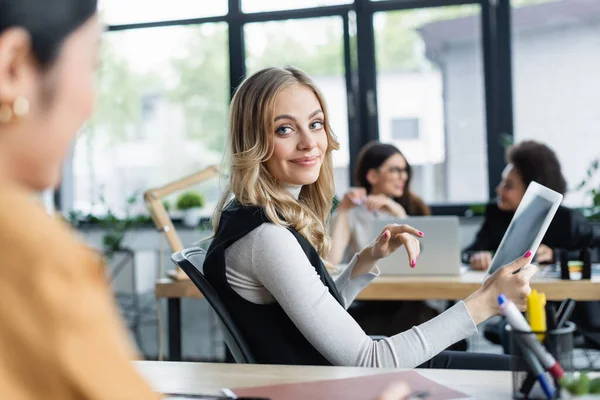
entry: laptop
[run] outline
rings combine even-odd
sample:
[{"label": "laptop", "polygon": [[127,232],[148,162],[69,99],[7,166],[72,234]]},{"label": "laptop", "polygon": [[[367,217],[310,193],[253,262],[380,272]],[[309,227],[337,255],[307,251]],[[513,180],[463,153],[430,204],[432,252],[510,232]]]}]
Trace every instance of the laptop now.
[{"label": "laptop", "polygon": [[461,258],[459,220],[458,216],[422,216],[420,217],[409,217],[405,219],[394,219],[378,220],[373,223],[373,230],[377,235],[382,232],[385,226],[391,223],[406,224],[424,232],[424,238],[419,238],[420,244],[420,254],[415,268],[410,267],[406,251],[403,246],[389,256],[376,262],[383,276],[419,276],[436,275],[457,276],[461,274]]}]

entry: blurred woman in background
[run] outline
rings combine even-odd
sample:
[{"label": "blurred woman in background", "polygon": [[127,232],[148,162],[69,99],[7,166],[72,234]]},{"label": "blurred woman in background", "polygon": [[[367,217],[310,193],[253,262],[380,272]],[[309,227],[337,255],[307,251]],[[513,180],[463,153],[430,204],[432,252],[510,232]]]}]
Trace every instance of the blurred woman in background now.
[{"label": "blurred woman in background", "polygon": [[[502,180],[496,189],[498,195],[496,203],[492,203],[487,206],[483,224],[478,233],[474,242],[463,251],[463,261],[470,264],[474,270],[486,270],[491,263],[493,254],[497,249],[522,199],[529,184],[534,181],[564,195],[567,190],[567,183],[562,173],[560,163],[554,151],[544,144],[533,141],[524,141],[509,148],[506,156],[507,166],[503,173]],[[591,226],[580,212],[561,206],[557,211],[544,237],[536,255],[535,260],[540,263],[554,263],[553,249],[578,250],[590,244],[593,238],[593,231]]]},{"label": "blurred woman in background", "polygon": [[0,226],[0,253],[2,257],[0,272],[0,390],[2,399],[54,399],[59,400],[80,399],[149,399],[157,397],[136,372],[131,362],[133,353],[113,302],[103,263],[99,256],[79,241],[68,228],[55,220],[34,200],[38,192],[58,186],[64,160],[79,129],[92,112],[94,100],[93,82],[98,56],[101,29],[96,12],[96,0],[0,0]]}]

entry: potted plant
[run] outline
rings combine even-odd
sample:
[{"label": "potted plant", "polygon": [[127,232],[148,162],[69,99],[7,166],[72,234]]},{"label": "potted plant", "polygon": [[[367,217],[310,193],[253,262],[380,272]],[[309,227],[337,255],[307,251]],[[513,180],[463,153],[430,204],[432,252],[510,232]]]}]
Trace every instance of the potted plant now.
[{"label": "potted plant", "polygon": [[201,219],[201,209],[205,203],[203,195],[201,193],[193,191],[188,191],[179,196],[176,205],[177,209],[182,211],[183,215],[183,224],[188,227],[194,228],[198,226]]},{"label": "potted plant", "polygon": [[600,220],[600,185],[598,182],[598,173],[600,173],[600,157],[591,162],[586,172],[586,175],[579,185],[574,189],[577,191],[584,191],[584,193],[590,201],[589,205],[580,209],[589,220],[596,221]]}]

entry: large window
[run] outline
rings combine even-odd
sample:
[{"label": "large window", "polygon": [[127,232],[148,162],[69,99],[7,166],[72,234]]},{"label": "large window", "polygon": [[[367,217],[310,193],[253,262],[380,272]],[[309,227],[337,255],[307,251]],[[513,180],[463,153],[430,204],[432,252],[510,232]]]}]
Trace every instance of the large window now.
[{"label": "large window", "polygon": [[[267,66],[297,65],[313,78],[326,98],[333,130],[342,146],[334,155],[336,193],[341,196],[349,187],[352,165],[362,145],[374,138],[397,145],[415,169],[411,189],[432,205],[483,203],[488,200],[491,182],[496,182],[503,167],[500,153],[501,133],[507,130],[502,110],[510,110],[509,98],[495,90],[507,77],[496,71],[507,71],[508,56],[498,56],[504,20],[500,13],[481,13],[493,5],[494,0],[473,4],[420,8],[417,1],[391,0],[305,0],[273,1],[269,0],[211,1],[189,0],[100,0],[101,18],[110,26],[102,41],[103,56],[98,78],[98,108],[75,145],[72,162],[67,165],[62,195],[65,212],[71,209],[102,214],[106,209],[123,210],[130,195],[173,181],[222,160],[227,128],[227,116],[232,82],[238,82],[245,67],[247,75]],[[543,137],[559,150],[569,181],[575,185],[595,146],[585,146],[584,153],[567,162],[563,159],[575,150],[559,141],[568,134],[584,135],[575,123],[563,128],[564,120],[575,121],[581,126],[593,126],[595,92],[593,83],[585,81],[589,71],[595,71],[593,34],[560,54],[550,44],[529,53],[525,45],[536,36],[549,36],[558,24],[568,34],[556,43],[565,43],[571,32],[595,29],[595,11],[577,13],[584,0],[570,0],[573,6],[567,18],[555,18],[544,12],[515,23],[515,134],[517,139]],[[220,192],[222,182],[216,179],[199,187],[208,201],[204,211],[209,216]],[[546,7],[552,4],[544,0],[511,0],[514,6]],[[534,85],[545,85],[553,89],[541,96]],[[537,20],[547,23],[545,29],[529,26]],[[587,98],[574,96],[580,85]],[[567,112],[580,104],[584,113]],[[483,44],[488,64],[484,76]],[[593,57],[576,65],[575,59]],[[534,56],[547,56],[532,63]],[[553,65],[551,59],[565,63]],[[558,103],[569,104],[559,110]]]},{"label": "large window", "polygon": [[[229,100],[228,45],[226,24],[204,24],[197,26],[180,26],[112,32],[104,35],[102,46],[102,63],[98,76],[98,102],[95,115],[82,133],[76,144],[73,164],[74,176],[74,209],[85,212],[103,213],[107,208],[123,211],[126,199],[135,193],[169,182],[221,161],[227,127],[227,112]],[[208,205],[205,209],[209,214],[219,195],[218,180],[214,179],[199,187],[206,197]],[[145,207],[140,203],[140,212]]]},{"label": "large window", "polygon": [[[585,176],[588,165],[600,156],[600,84],[598,78],[600,67],[600,3],[579,0],[534,2],[541,4],[531,5],[532,1],[513,2],[512,12],[514,104],[515,142],[530,139],[545,143],[556,152],[561,162],[563,171],[570,188],[574,188]],[[565,198],[565,204],[572,206],[587,205],[588,199],[583,191],[571,190]]]},{"label": "large window", "polygon": [[349,154],[348,131],[347,98],[344,70],[344,56],[342,19],[338,17],[312,19],[249,24],[245,26],[246,54],[247,73],[250,74],[266,67],[292,65],[300,68],[310,75],[323,93],[326,99],[332,128],[340,143],[340,150],[334,152],[334,160],[336,184],[336,192],[342,196],[349,187]]},{"label": "large window", "polygon": [[376,49],[379,140],[397,145],[414,168],[415,172],[411,189],[429,203],[468,203],[488,200],[488,189],[483,64],[480,29],[481,23],[479,6],[469,5],[377,13],[374,17]]}]

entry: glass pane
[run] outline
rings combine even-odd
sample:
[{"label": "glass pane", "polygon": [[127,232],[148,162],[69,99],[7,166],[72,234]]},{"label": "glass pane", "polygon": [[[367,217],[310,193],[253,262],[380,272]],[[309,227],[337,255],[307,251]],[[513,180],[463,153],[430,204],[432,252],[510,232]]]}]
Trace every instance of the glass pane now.
[{"label": "glass pane", "polygon": [[263,0],[242,0],[242,11],[246,13],[274,11],[308,8],[323,6],[346,4],[352,3],[354,0],[287,0],[283,1]]},{"label": "glass pane", "polygon": [[347,97],[344,70],[343,45],[343,23],[340,17],[325,18],[249,24],[245,26],[246,56],[247,73],[250,74],[266,67],[291,65],[300,68],[310,75],[323,93],[327,102],[332,128],[340,143],[340,150],[334,153],[334,159],[336,183],[336,194],[344,194],[349,185],[349,155]]},{"label": "glass pane", "polygon": [[196,18],[218,16],[227,14],[228,10],[228,4],[227,0],[214,0],[208,1],[190,0],[99,0],[99,8],[102,16],[103,22],[109,25],[114,25],[138,23]]},{"label": "glass pane", "polygon": [[[98,97],[95,115],[76,142],[74,158],[74,208],[85,213],[94,212],[101,214],[109,207],[117,212],[125,210],[126,199],[134,194],[175,180],[211,165],[220,163],[227,129],[227,114],[229,99],[228,44],[226,23],[196,26],[155,28],[105,33],[102,46],[103,57],[98,76]],[[205,213],[209,216],[220,194],[218,178],[194,188],[202,191],[206,199]],[[133,212],[146,210],[142,202],[137,202]]]},{"label": "glass pane", "polygon": [[[592,201],[587,191],[595,186],[589,185],[583,190],[574,190],[585,177],[588,166],[600,157],[600,87],[598,75],[600,68],[600,2],[571,1],[545,2],[535,5],[520,1],[512,10],[514,119],[515,141],[534,140],[544,143],[556,152],[570,190],[565,197],[565,204],[573,207],[590,206]],[[598,189],[600,177],[597,173],[592,181]]]},{"label": "glass pane", "polygon": [[484,202],[488,200],[488,187],[484,89],[479,6],[467,5],[377,13],[374,17],[376,45],[378,111],[379,119],[379,137],[382,142],[393,144],[400,149],[413,167],[412,190],[428,203],[463,203]]}]

